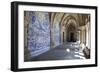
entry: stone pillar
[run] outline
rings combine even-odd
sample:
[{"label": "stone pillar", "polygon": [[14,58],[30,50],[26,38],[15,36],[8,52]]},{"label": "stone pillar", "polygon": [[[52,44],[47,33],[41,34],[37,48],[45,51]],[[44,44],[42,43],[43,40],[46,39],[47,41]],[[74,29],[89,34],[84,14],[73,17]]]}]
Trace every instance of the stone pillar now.
[{"label": "stone pillar", "polygon": [[86,29],[85,27],[84,34],[85,37],[84,42],[86,46]]},{"label": "stone pillar", "polygon": [[91,42],[91,35],[90,28],[89,24],[91,23],[87,22],[86,26],[87,24],[86,29],[86,45],[89,49],[91,45],[90,46]]},{"label": "stone pillar", "polygon": [[88,28],[89,26],[88,31],[88,43],[90,50],[91,48],[91,33],[90,22],[88,22]]},{"label": "stone pillar", "polygon": [[88,28],[86,31],[86,46],[89,46],[89,35],[88,37],[89,33]]},{"label": "stone pillar", "polygon": [[80,30],[80,41],[82,44],[82,30]]},{"label": "stone pillar", "polygon": [[51,31],[50,36],[51,34],[50,38],[51,36],[51,42],[50,45],[51,43],[51,48],[54,48],[55,47],[54,40],[54,29],[53,31],[54,27],[53,29],[53,24],[51,24],[51,29],[50,27]]},{"label": "stone pillar", "polygon": [[81,39],[80,35],[80,31],[77,31],[77,40],[80,44],[80,39]]},{"label": "stone pillar", "polygon": [[83,33],[84,33],[82,29],[82,35],[81,33],[82,37],[82,44],[83,42],[83,38],[84,40]]}]

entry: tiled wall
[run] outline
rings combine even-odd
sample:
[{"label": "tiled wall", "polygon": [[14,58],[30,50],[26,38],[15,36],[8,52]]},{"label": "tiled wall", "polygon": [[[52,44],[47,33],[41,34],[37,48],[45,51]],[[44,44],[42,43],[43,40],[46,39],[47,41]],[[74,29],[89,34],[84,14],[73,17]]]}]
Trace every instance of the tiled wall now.
[{"label": "tiled wall", "polygon": [[49,50],[50,48],[50,27],[49,14],[46,12],[36,12],[26,11],[26,14],[29,14],[29,18],[30,16],[31,18],[29,22],[29,25],[27,27],[28,33],[27,34],[28,38],[27,36],[27,40],[28,44],[27,42],[27,47],[30,53],[30,56],[33,57],[34,57],[43,53]]}]

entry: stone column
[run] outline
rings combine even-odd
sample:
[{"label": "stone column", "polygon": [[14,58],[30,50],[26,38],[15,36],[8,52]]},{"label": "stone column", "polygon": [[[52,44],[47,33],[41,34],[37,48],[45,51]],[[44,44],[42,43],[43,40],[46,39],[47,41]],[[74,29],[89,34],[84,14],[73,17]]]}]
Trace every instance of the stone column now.
[{"label": "stone column", "polygon": [[80,44],[80,38],[81,40],[80,35],[80,31],[77,31],[77,40]]},{"label": "stone column", "polygon": [[53,24],[52,23],[50,29],[51,31],[50,36],[51,40],[50,45],[51,43],[51,48],[54,48],[54,35],[53,30],[54,32],[53,28]]}]

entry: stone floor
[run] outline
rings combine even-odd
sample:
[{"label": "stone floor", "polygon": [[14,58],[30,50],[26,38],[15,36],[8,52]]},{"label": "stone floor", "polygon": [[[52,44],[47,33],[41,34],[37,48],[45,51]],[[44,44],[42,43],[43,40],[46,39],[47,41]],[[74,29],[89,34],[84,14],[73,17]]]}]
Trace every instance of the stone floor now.
[{"label": "stone floor", "polygon": [[71,42],[67,42],[69,43],[66,43],[62,45],[60,45],[42,54],[36,57],[31,59],[30,61],[41,61],[54,60],[66,60],[79,59],[85,59],[84,54],[83,56],[82,50],[80,50],[79,44],[78,44],[74,42],[75,43]]}]

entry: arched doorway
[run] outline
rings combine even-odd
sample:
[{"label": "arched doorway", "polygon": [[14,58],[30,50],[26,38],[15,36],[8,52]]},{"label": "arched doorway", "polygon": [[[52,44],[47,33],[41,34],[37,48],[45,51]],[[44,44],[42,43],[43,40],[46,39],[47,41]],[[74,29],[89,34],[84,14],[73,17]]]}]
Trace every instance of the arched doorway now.
[{"label": "arched doorway", "polygon": [[74,32],[71,32],[70,35],[70,39],[68,39],[72,42],[76,41],[75,40],[74,36]]},{"label": "arched doorway", "polygon": [[66,30],[66,41],[69,42],[76,42],[77,40],[77,30],[76,26],[72,23],[70,24],[69,25]]},{"label": "arched doorway", "polygon": [[73,15],[68,15],[63,19],[61,27],[61,42],[63,43],[70,42],[74,42],[78,41],[78,34],[77,30],[79,26],[78,19],[77,20],[77,15],[75,15],[71,14]]}]

